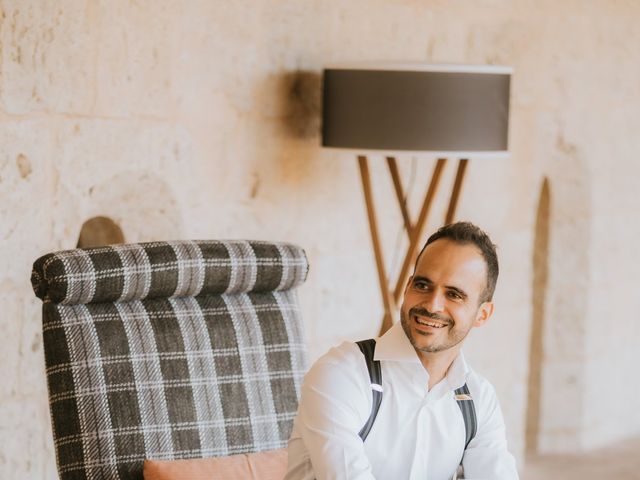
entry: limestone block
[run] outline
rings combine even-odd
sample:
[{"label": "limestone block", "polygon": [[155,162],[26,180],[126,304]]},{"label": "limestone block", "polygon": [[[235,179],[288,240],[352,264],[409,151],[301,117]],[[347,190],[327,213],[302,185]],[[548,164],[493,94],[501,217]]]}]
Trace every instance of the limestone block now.
[{"label": "limestone block", "polygon": [[51,154],[51,136],[47,122],[40,120],[25,120],[21,121],[0,123],[0,199],[0,234],[2,238],[2,248],[0,252],[0,282],[4,279],[13,279],[21,285],[28,284],[32,261],[46,249],[51,232],[51,219],[50,198],[53,187],[50,162]]},{"label": "limestone block", "polygon": [[90,120],[79,119],[62,123],[56,133],[55,142],[56,156],[55,169],[61,185],[66,185],[71,192],[87,197],[92,182],[99,182],[118,172],[128,169],[134,170],[142,168],[144,164],[152,169],[157,168],[157,158],[150,152],[146,155],[139,156],[134,154],[136,141],[145,125],[139,121],[105,120]]},{"label": "limestone block", "polygon": [[[537,293],[545,296],[545,310],[543,347],[545,357],[549,362],[582,359],[584,354],[590,283],[590,256],[592,237],[590,222],[592,211],[592,193],[593,183],[590,170],[583,167],[588,161],[588,156],[566,132],[565,123],[556,113],[543,111],[537,113],[532,122],[534,142],[533,156],[548,180],[550,204],[549,225],[549,252],[546,261],[549,268],[546,291]],[[578,370],[573,374],[581,376],[579,363],[572,363]]]},{"label": "limestone block", "polygon": [[42,336],[42,317],[41,313],[42,303],[34,294],[25,298],[21,298],[23,305],[23,318],[18,346],[18,379],[17,384],[20,394],[36,398],[47,398],[47,393]]},{"label": "limestone block", "polygon": [[[581,430],[583,426],[585,379],[583,373],[583,361],[561,361],[556,359],[550,362],[548,361],[543,364],[540,427],[539,447],[541,452],[564,451],[570,451],[579,439]],[[573,438],[571,442],[562,444],[569,438]]]},{"label": "limestone block", "polygon": [[56,172],[55,177],[56,181],[55,188],[51,201],[52,219],[50,242],[47,251],[52,251],[70,249],[76,247],[79,236],[82,223],[86,220],[84,213],[84,208],[86,204],[79,192],[72,192],[62,181],[59,174]]},{"label": "limestone block", "polygon": [[[516,169],[521,166],[518,158],[512,156],[503,158],[470,159],[467,168],[459,202],[456,218],[472,220],[483,217],[482,228],[495,237],[507,222],[512,226],[512,231],[517,231],[526,227],[523,223],[529,221],[528,216],[523,216],[521,198],[526,198],[525,194],[517,197],[509,188],[517,188],[519,183],[525,183],[516,175]],[[450,177],[442,184],[440,192],[441,198],[448,203],[454,179]],[[457,159],[451,159],[447,167],[453,173],[457,168]],[[531,187],[526,185],[523,193],[530,191]],[[487,171],[491,171],[491,178],[488,182]],[[499,239],[494,237],[494,242],[500,245]],[[502,192],[498,195],[494,195],[495,192]]]},{"label": "limestone block", "polygon": [[19,480],[38,479],[54,480],[57,478],[53,453],[53,443],[46,397],[16,397],[0,403],[0,416],[3,420],[0,424],[0,436],[3,440],[0,452],[0,477]]},{"label": "limestone block", "polygon": [[125,171],[148,169],[157,172],[172,168],[176,171],[184,171],[189,165],[190,140],[184,129],[159,122],[146,122],[138,120],[127,121],[121,120],[78,119],[62,122],[55,138],[56,158],[56,171],[60,173],[60,182],[70,186],[72,190],[88,194],[88,188],[79,188],[91,183],[89,179],[100,181],[111,175]]},{"label": "limestone block", "polygon": [[[608,348],[606,352],[602,351],[589,357],[585,362],[585,369],[589,376],[595,380],[586,384],[585,389],[585,409],[583,439],[586,448],[594,448],[636,435],[636,426],[640,418],[637,408],[638,403],[636,399],[640,397],[640,385],[630,380],[627,370],[628,366],[634,366],[638,363],[637,340],[636,336],[634,346],[622,346],[615,348]],[[607,415],[593,414],[606,408]]]},{"label": "limestone block", "polygon": [[[230,115],[252,115],[256,114],[253,92],[264,76],[274,71],[276,63],[267,57],[271,47],[264,39],[265,33],[279,26],[267,24],[262,18],[265,10],[269,8],[264,2],[240,3],[231,6],[224,2],[198,1],[181,5],[182,14],[171,20],[176,29],[175,45],[178,67],[185,75],[176,75],[175,94],[181,106],[191,111],[209,108],[221,115],[210,115],[206,122],[217,126],[221,119],[229,120]],[[211,18],[219,19],[212,29]],[[279,52],[283,51],[279,47],[272,51]],[[213,133],[219,128],[212,128]]]},{"label": "limestone block", "polygon": [[60,128],[55,140],[57,161],[55,167],[56,176],[59,180],[57,187],[56,204],[60,216],[54,223],[54,228],[69,246],[74,247],[83,222],[94,216],[102,215],[110,217],[122,227],[127,241],[136,241],[160,238],[177,238],[182,236],[182,225],[180,201],[174,191],[180,191],[186,200],[195,189],[191,185],[198,178],[192,174],[190,138],[184,130],[160,123],[125,122],[114,120],[78,120],[66,122]]},{"label": "limestone block", "polygon": [[26,293],[24,289],[18,288],[16,284],[8,280],[0,281],[0,304],[4,313],[0,317],[0,329],[3,333],[3,346],[0,350],[0,376],[3,380],[0,384],[0,404],[19,394],[18,377],[18,369],[21,360],[20,355],[21,330],[25,322],[24,311],[24,302],[21,297]]},{"label": "limestone block", "polygon": [[99,52],[96,65],[96,86],[97,90],[96,111],[99,115],[114,116],[140,115],[150,117],[170,118],[174,109],[174,100],[172,90],[172,59],[174,51],[172,28],[175,18],[180,16],[181,3],[146,1],[132,3],[124,0],[103,0],[97,2],[96,10],[97,52]]},{"label": "limestone block", "polygon": [[174,195],[168,183],[159,176],[149,172],[132,172],[113,176],[102,183],[94,186],[90,196],[90,201],[86,211],[88,217],[96,216],[100,212],[112,219],[121,226],[127,242],[166,240],[182,238],[183,224],[181,214]]},{"label": "limestone block", "polygon": [[[358,340],[377,336],[382,320],[382,302],[376,290],[370,291],[371,295],[367,298],[355,298],[355,291],[359,288],[378,287],[370,281],[376,277],[374,261],[366,250],[355,252],[337,244],[331,256],[320,253],[321,248],[315,247],[312,251],[313,287],[315,295],[309,295],[307,299],[315,308],[310,308],[311,319],[304,318],[310,338],[318,338],[310,346],[310,356],[314,359],[325,353],[330,347],[335,346],[346,340]],[[337,289],[327,274],[330,271],[340,271],[343,288]],[[346,260],[357,258],[362,262],[363,269],[348,269],[344,267]]]},{"label": "limestone block", "polygon": [[2,26],[0,36],[2,44],[2,101],[5,111],[17,114],[41,112],[87,113],[91,106],[93,95],[93,83],[92,59],[95,55],[90,29],[86,17],[87,2],[75,0],[44,2],[36,0],[3,1]]}]

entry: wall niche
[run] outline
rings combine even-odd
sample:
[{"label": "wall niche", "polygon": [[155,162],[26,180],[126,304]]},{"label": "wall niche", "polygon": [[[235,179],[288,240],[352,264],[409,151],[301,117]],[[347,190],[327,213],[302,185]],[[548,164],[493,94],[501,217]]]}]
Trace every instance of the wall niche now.
[{"label": "wall niche", "polygon": [[104,216],[97,216],[91,218],[83,223],[77,244],[77,248],[88,248],[108,245],[125,243],[125,238],[121,228],[116,222],[109,218]]}]

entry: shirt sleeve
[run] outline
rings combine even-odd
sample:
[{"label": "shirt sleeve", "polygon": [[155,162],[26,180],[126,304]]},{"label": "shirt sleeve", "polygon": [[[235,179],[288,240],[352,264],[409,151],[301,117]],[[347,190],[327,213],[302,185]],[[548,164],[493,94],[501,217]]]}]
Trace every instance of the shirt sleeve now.
[{"label": "shirt sleeve", "polygon": [[[301,396],[294,431],[298,437],[295,455],[300,455],[300,439],[307,452],[316,479],[321,480],[343,479],[356,480],[374,480],[370,463],[366,455],[363,443],[358,433],[370,415],[372,397],[366,365],[359,350],[353,344],[343,344],[318,360],[306,375],[301,388]],[[293,436],[289,449],[290,455],[295,453],[292,449]],[[292,478],[290,469],[287,479]]]},{"label": "shirt sleeve", "polygon": [[511,453],[507,450],[506,432],[502,412],[494,388],[487,382],[478,389],[481,393],[479,401],[474,399],[477,408],[478,426],[476,435],[464,453],[463,465],[466,480],[518,480],[518,475],[515,460]]}]

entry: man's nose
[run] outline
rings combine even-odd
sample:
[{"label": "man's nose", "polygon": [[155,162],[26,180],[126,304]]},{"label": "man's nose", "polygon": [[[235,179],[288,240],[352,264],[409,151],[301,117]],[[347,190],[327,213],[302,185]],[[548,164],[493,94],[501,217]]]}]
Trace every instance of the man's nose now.
[{"label": "man's nose", "polygon": [[437,290],[433,290],[435,291],[430,292],[428,296],[422,304],[426,309],[433,313],[440,312],[444,310],[445,299],[443,293]]}]

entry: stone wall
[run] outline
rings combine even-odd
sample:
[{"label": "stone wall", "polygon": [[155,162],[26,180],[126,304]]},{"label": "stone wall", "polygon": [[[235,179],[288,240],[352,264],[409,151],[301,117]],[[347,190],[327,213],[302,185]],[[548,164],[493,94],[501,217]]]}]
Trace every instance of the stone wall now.
[{"label": "stone wall", "polygon": [[[633,367],[639,360],[637,352],[640,266],[627,246],[640,232],[638,217],[640,67],[638,63],[640,4],[632,1],[483,0],[472,2],[397,0],[174,1],[168,0],[5,0],[0,3],[0,235],[0,332],[0,479],[56,478],[44,378],[39,307],[28,282],[32,260],[47,251],[75,247],[82,223],[95,216],[108,216],[122,228],[127,241],[190,238],[286,239],[306,247],[312,265],[309,280],[300,293],[312,359],[340,340],[374,336],[379,326],[381,306],[356,163],[353,155],[320,149],[318,131],[318,78],[324,63],[355,60],[395,60],[513,65],[510,159],[471,161],[457,216],[483,225],[499,245],[502,271],[496,295],[497,313],[488,325],[472,334],[465,349],[475,368],[494,382],[505,414],[511,447],[522,461],[529,413],[539,405],[533,444],[540,451],[576,450],[640,433],[640,411]],[[402,248],[401,222],[382,158],[373,158],[372,174],[386,251]],[[413,185],[410,198],[415,211],[434,161],[400,157],[403,179]],[[545,177],[548,182],[548,255],[534,257],[539,196]],[[536,320],[542,344],[539,354],[529,356],[531,323]],[[427,230],[432,231],[444,219],[444,200],[438,201]],[[530,364],[541,374],[537,389],[527,381]],[[534,281],[541,262],[547,267],[546,282]],[[450,164],[442,185],[451,185],[454,172]],[[387,254],[390,270],[399,261]]]}]

